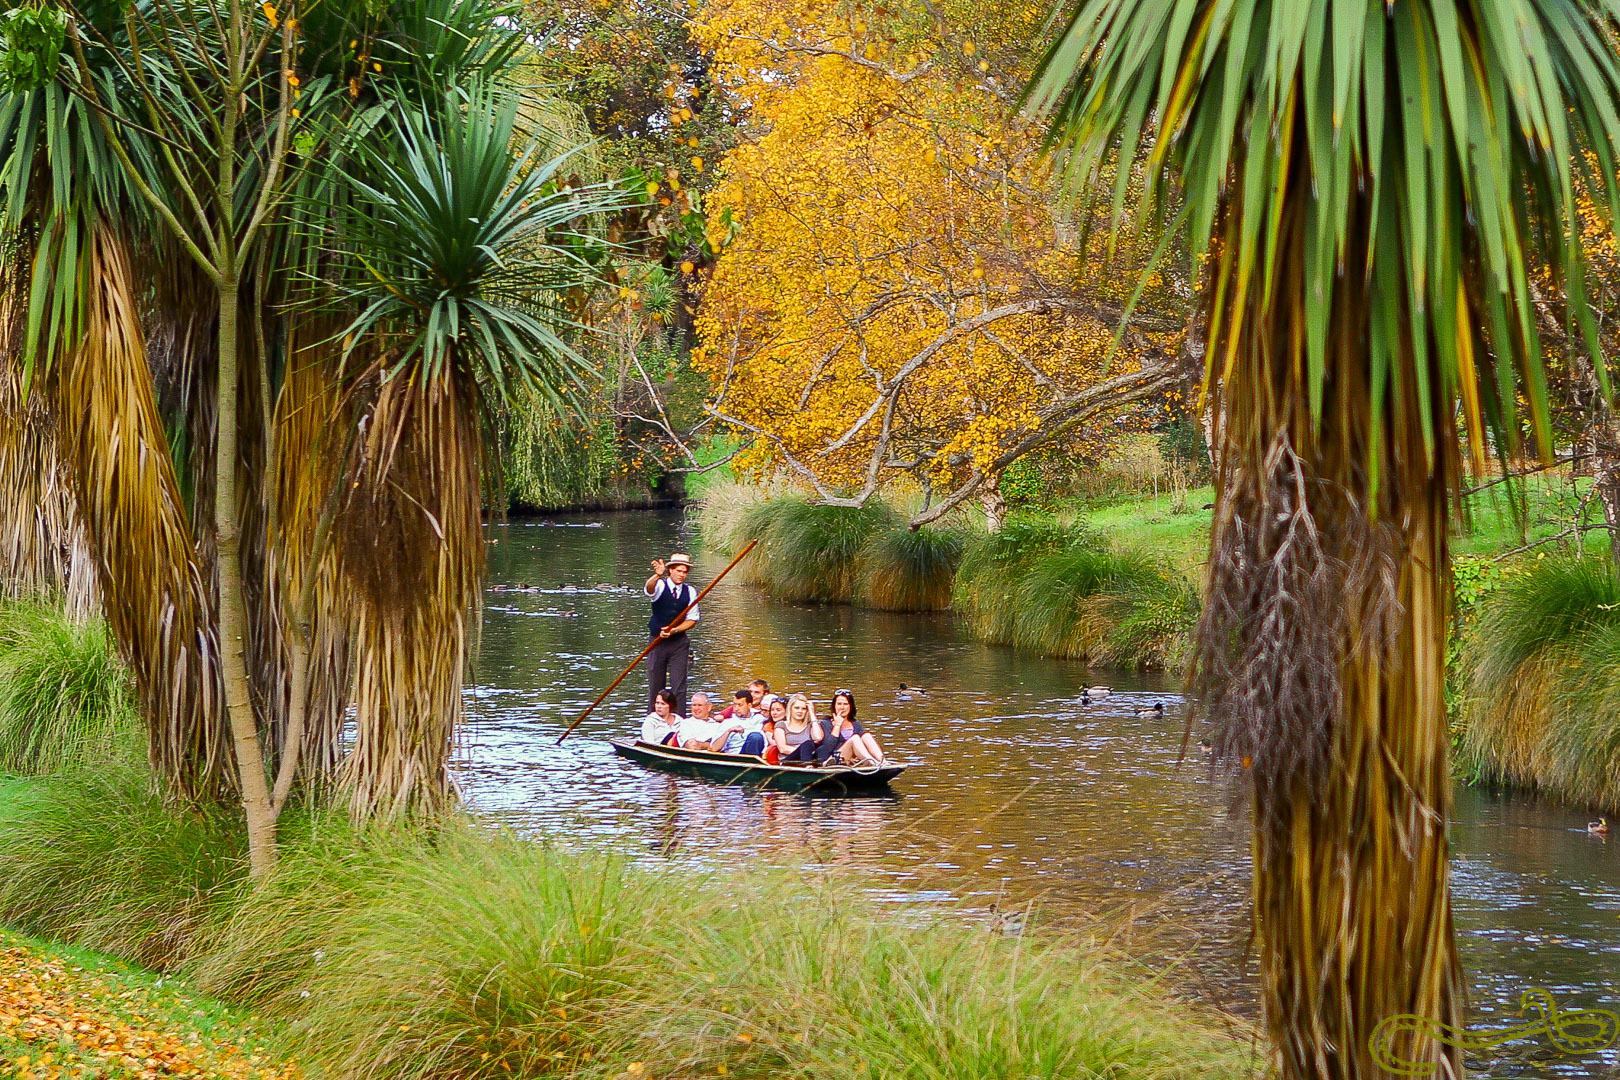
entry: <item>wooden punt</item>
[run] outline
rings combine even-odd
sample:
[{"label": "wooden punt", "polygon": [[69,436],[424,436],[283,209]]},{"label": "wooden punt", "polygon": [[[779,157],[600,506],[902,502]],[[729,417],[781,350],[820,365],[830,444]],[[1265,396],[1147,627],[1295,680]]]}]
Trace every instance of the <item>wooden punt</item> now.
[{"label": "wooden punt", "polygon": [[887,789],[891,781],[906,770],[906,766],[893,764],[874,769],[857,769],[841,765],[824,767],[768,764],[762,757],[655,745],[647,742],[613,740],[611,744],[617,754],[639,764],[675,774],[730,785],[797,792],[840,793],[880,791]]}]

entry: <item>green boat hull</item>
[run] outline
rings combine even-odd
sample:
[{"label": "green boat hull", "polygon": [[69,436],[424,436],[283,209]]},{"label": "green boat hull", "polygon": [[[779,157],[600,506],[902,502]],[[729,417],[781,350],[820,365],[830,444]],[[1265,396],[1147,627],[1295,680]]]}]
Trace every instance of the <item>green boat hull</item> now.
[{"label": "green boat hull", "polygon": [[757,756],[747,756],[615,740],[610,743],[617,754],[639,764],[677,775],[733,786],[796,792],[850,793],[886,790],[892,780],[906,770],[905,765],[888,765],[877,769],[861,770],[841,766],[821,768],[815,767],[772,765]]}]

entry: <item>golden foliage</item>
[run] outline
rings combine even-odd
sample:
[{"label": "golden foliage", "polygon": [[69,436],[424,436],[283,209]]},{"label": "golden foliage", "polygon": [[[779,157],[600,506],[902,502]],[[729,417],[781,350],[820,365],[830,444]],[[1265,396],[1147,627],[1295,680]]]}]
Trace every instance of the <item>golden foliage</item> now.
[{"label": "golden foliage", "polygon": [[[861,483],[875,453],[927,462],[915,468],[930,483],[953,485],[969,472],[999,472],[998,459],[1030,434],[1065,422],[1053,405],[1078,390],[1162,356],[1169,338],[1133,335],[1116,355],[1113,324],[1137,277],[1141,259],[1128,245],[1110,265],[1103,235],[1080,228],[1055,205],[1037,128],[1010,114],[1008,63],[1040,29],[1040,11],[1011,4],[974,10],[974,33],[997,41],[957,40],[926,22],[814,0],[712,0],[703,11],[698,36],[715,51],[715,81],[728,88],[751,133],[722,163],[722,179],[709,197],[709,245],[720,254],[703,298],[694,364],[724,389],[719,409],[766,434],[740,462],[745,468],[813,454],[816,473],[829,485]],[[894,442],[883,447],[884,423],[872,422],[829,454],[824,452],[897,383],[890,415]]]}]

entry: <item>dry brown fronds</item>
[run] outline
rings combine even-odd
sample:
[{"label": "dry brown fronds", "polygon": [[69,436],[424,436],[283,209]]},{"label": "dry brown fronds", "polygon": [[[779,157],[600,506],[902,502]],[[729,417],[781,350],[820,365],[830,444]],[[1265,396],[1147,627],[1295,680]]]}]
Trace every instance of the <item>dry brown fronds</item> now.
[{"label": "dry brown fronds", "polygon": [[447,768],[462,710],[461,694],[468,630],[483,565],[480,506],[483,445],[475,395],[449,369],[425,382],[409,371],[388,379],[375,374],[373,396],[360,424],[356,458],[340,520],[341,556],[345,578],[353,584],[356,743],[342,770],[354,819],[392,819],[441,809],[452,797]]},{"label": "dry brown fronds", "polygon": [[192,531],[176,480],[152,388],[125,238],[102,222],[91,235],[84,276],[86,323],[78,347],[66,351],[55,376],[58,434],[97,568],[107,621],[133,674],[148,726],[150,752],[155,770],[182,795],[198,797],[227,790],[233,783],[219,664],[208,589],[194,552]]}]

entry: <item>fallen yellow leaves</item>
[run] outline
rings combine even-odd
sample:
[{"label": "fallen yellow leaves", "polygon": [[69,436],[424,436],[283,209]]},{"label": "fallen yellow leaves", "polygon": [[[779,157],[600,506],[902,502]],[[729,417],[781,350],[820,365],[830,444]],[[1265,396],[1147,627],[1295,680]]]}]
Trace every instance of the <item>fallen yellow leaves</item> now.
[{"label": "fallen yellow leaves", "polygon": [[183,998],[165,1002],[136,981],[66,963],[23,945],[0,948],[0,1078],[7,1080],[102,1080],[165,1080],[170,1077],[212,1080],[296,1080],[295,1066],[270,1060],[244,1047],[205,1036],[181,1023],[161,1023],[154,1017],[185,1002]]}]

